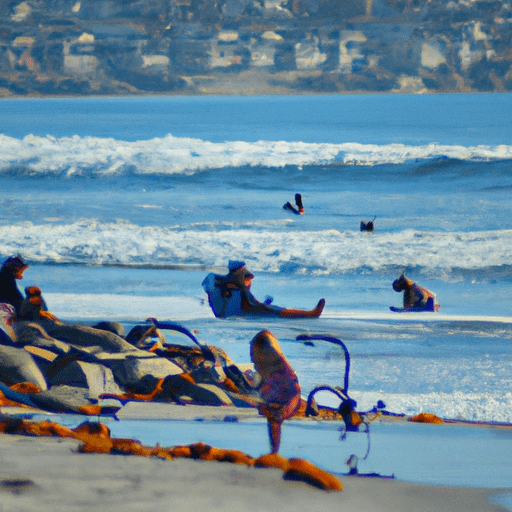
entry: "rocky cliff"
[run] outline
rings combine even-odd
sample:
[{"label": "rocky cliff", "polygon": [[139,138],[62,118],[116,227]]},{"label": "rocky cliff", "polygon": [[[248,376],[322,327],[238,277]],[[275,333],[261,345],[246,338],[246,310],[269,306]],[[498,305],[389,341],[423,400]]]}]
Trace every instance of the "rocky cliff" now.
[{"label": "rocky cliff", "polygon": [[32,95],[211,94],[321,93],[512,91],[512,6],[501,0],[27,0],[0,1],[0,97]]}]

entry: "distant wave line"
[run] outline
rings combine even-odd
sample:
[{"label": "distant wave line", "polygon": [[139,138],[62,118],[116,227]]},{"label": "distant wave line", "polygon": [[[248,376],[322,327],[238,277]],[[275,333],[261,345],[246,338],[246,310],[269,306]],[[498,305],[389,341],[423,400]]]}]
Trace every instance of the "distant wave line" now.
[{"label": "distant wave line", "polygon": [[417,146],[401,144],[376,145],[347,142],[339,144],[272,141],[247,142],[241,141],[215,143],[199,139],[174,137],[170,134],[164,137],[130,142],[110,138],[82,137],[76,136],[57,138],[50,135],[43,137],[31,135],[18,139],[0,134],[0,174],[31,175],[64,177],[83,176],[94,177],[132,175],[184,174],[229,167],[277,167],[338,164],[343,165],[361,165],[402,164],[410,162],[449,159],[468,161],[495,161],[512,159],[512,146],[507,145],[491,146],[462,146],[433,143]]}]

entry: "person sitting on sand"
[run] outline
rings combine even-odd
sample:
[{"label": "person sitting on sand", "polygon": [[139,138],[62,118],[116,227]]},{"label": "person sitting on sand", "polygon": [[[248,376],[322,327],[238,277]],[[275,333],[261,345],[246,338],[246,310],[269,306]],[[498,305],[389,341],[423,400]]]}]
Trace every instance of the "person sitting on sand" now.
[{"label": "person sitting on sand", "polygon": [[393,289],[397,292],[403,291],[403,306],[404,310],[415,311],[438,311],[440,307],[434,293],[418,285],[411,280],[406,278],[403,274],[393,282]]},{"label": "person sitting on sand", "polygon": [[258,310],[260,306],[266,306],[258,301],[251,292],[250,289],[254,275],[246,267],[244,261],[229,261],[228,268],[229,272],[225,279],[226,279],[225,284],[229,288],[233,287],[240,290],[242,295],[242,311],[253,311]]},{"label": "person sitting on sand", "polygon": [[219,276],[216,280],[216,285],[226,289],[226,297],[229,297],[229,290],[239,290],[241,293],[241,298],[242,302],[241,307],[243,312],[250,313],[279,313],[283,308],[260,302],[253,295],[250,290],[254,276],[246,267],[244,261],[236,261],[230,260],[228,264],[229,273],[225,276]]},{"label": "person sitting on sand", "polygon": [[272,300],[270,297],[263,302],[258,301],[250,291],[254,276],[246,267],[244,261],[229,261],[228,267],[229,273],[224,276],[209,273],[201,283],[208,296],[209,303],[216,317],[224,318],[228,316],[249,315],[259,315],[286,318],[318,318],[322,312],[325,305],[325,300],[321,298],[315,308],[311,310],[288,308],[271,305]]},{"label": "person sitting on sand", "polygon": [[23,273],[28,267],[19,254],[6,259],[0,270],[0,302],[10,304],[15,308],[16,312],[18,312],[24,299],[24,298],[17,285],[16,280],[21,280],[23,277]]}]

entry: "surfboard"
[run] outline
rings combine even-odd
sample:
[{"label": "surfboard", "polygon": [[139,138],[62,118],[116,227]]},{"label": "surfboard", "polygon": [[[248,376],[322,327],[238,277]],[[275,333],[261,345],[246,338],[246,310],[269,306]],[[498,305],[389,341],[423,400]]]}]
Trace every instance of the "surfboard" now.
[{"label": "surfboard", "polygon": [[218,318],[222,318],[230,316],[240,316],[242,313],[242,300],[241,293],[238,289],[229,290],[229,296],[223,296],[221,287],[215,285],[215,281],[216,275],[210,272],[205,278],[202,283],[203,288],[207,294],[209,304],[214,314]]},{"label": "surfboard", "polygon": [[406,313],[415,312],[432,312],[423,309],[415,308],[411,308],[407,309],[390,306],[389,309],[394,312]]},{"label": "surfboard", "polygon": [[395,306],[390,306],[390,310],[394,312],[407,313],[409,313],[430,312],[431,313],[436,311],[420,308],[408,308],[408,309],[393,307]]}]

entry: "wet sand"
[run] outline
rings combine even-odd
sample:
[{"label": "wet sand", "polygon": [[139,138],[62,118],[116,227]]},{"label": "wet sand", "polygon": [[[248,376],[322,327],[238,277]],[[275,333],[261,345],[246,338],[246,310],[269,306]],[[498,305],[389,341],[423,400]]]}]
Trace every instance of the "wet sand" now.
[{"label": "wet sand", "polygon": [[114,512],[171,510],[190,511],[205,510],[216,511],[237,510],[260,512],[272,510],[299,512],[317,510],[325,511],[356,510],[387,512],[444,512],[481,512],[507,510],[488,502],[489,497],[504,492],[480,489],[437,487],[410,484],[392,480],[350,477],[340,477],[344,485],[343,492],[326,492],[304,483],[283,480],[281,469],[255,468],[237,464],[180,459],[168,460],[131,456],[76,453],[80,441],[69,439],[30,437],[1,434],[0,439],[0,511],[5,512],[67,512],[97,510]]},{"label": "wet sand", "polygon": [[[240,464],[182,459],[166,460],[134,456],[77,453],[80,441],[67,438],[34,437],[0,434],[0,512],[67,512],[96,510],[107,511],[159,511],[166,510],[195,511],[200,510],[219,511],[234,510],[260,512],[272,510],[300,512],[318,510],[326,511],[355,510],[390,512],[472,512],[503,511],[508,509],[488,502],[490,498],[502,494],[510,494],[511,490],[419,485],[393,480],[339,476],[344,486],[343,492],[325,492],[305,483],[284,480],[282,471],[278,469],[248,467]],[[153,417],[169,417],[217,419],[226,414],[225,408],[211,407],[156,407],[152,404],[132,404],[122,412],[124,418],[143,418],[151,411]],[[252,410],[239,410],[241,420],[254,414]]]}]

